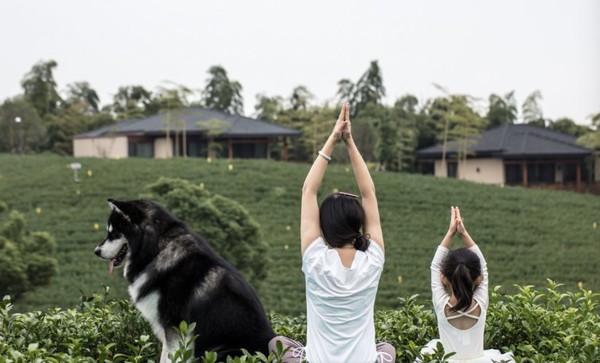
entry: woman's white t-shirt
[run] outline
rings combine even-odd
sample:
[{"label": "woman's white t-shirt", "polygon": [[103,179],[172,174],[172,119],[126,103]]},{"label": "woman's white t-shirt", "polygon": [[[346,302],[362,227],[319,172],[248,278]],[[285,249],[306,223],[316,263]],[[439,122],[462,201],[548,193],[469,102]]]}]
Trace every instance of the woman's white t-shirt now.
[{"label": "woman's white t-shirt", "polygon": [[337,251],[329,247],[322,237],[318,237],[304,252],[302,266],[306,282],[307,322],[307,336],[306,357],[309,363],[362,363],[375,362],[377,358],[374,324],[374,303],[384,263],[384,253],[378,244],[371,240],[369,248],[365,251],[357,251],[351,267],[344,267]]}]

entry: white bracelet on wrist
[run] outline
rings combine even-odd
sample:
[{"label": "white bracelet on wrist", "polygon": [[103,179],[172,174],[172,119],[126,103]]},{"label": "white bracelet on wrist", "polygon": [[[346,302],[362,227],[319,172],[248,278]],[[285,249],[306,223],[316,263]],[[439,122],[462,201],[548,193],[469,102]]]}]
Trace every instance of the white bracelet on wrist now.
[{"label": "white bracelet on wrist", "polygon": [[331,157],[327,155],[321,150],[319,150],[318,153],[318,155],[322,157],[327,161],[331,161]]}]

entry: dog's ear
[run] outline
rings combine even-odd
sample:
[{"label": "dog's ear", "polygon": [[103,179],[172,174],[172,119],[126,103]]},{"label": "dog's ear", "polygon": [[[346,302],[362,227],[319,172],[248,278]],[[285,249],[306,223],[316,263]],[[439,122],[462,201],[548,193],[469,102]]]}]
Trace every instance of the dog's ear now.
[{"label": "dog's ear", "polygon": [[107,199],[109,205],[112,210],[121,215],[129,222],[136,221],[140,216],[140,212],[139,208],[135,202],[136,201],[121,201],[110,198]]}]

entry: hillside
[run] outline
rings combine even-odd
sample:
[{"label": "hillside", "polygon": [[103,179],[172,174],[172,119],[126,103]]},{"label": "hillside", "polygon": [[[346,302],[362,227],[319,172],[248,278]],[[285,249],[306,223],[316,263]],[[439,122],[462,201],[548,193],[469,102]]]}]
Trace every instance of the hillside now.
[{"label": "hillside", "polygon": [[[93,249],[105,236],[105,225],[109,210],[106,204],[106,197],[130,199],[139,197],[147,184],[154,182],[159,176],[178,177],[201,183],[211,191],[236,200],[246,207],[261,225],[263,236],[271,245],[272,264],[267,282],[260,295],[268,311],[292,315],[304,311],[304,280],[300,270],[299,235],[299,204],[301,185],[310,165],[254,160],[217,160],[210,163],[203,159],[171,160],[136,159],[107,160],[103,159],[75,159],[49,155],[39,156],[0,155],[0,199],[26,215],[29,231],[43,230],[52,233],[58,242],[59,272],[50,285],[27,294],[15,306],[20,311],[55,306],[69,307],[78,303],[82,291],[87,295],[102,290],[102,284],[111,286],[114,297],[126,297],[125,282],[119,275],[109,277],[107,264],[93,255]],[[418,294],[429,297],[429,262],[447,227],[449,205],[459,205],[467,227],[487,257],[491,284],[509,287],[515,284],[545,286],[547,277],[565,284],[568,290],[576,290],[580,281],[587,289],[600,290],[600,277],[597,273],[600,266],[600,230],[592,227],[600,223],[600,198],[596,196],[508,187],[489,186],[454,180],[439,179],[427,176],[373,172],[378,193],[386,246],[386,265],[382,278],[377,303],[379,309],[392,309],[398,305],[398,298]],[[321,188],[323,195],[335,189],[352,192],[357,191],[350,168],[333,162]],[[77,183],[68,164],[75,161],[83,163]]]}]

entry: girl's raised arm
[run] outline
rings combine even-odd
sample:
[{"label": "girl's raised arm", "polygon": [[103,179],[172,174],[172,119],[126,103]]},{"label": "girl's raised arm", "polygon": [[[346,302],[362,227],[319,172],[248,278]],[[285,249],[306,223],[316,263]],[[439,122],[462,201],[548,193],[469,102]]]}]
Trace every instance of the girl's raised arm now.
[{"label": "girl's raised arm", "polygon": [[451,206],[450,215],[450,219],[449,228],[445,236],[440,244],[442,246],[448,249],[450,249],[452,243],[452,239],[454,235],[457,231],[457,227],[458,219],[457,220],[458,207]]},{"label": "girl's raised arm", "polygon": [[469,248],[474,246],[476,245],[475,243],[466,230],[464,226],[462,218],[460,214],[460,211],[458,207],[455,207],[456,217],[456,230],[463,240],[465,245],[465,247]]}]

